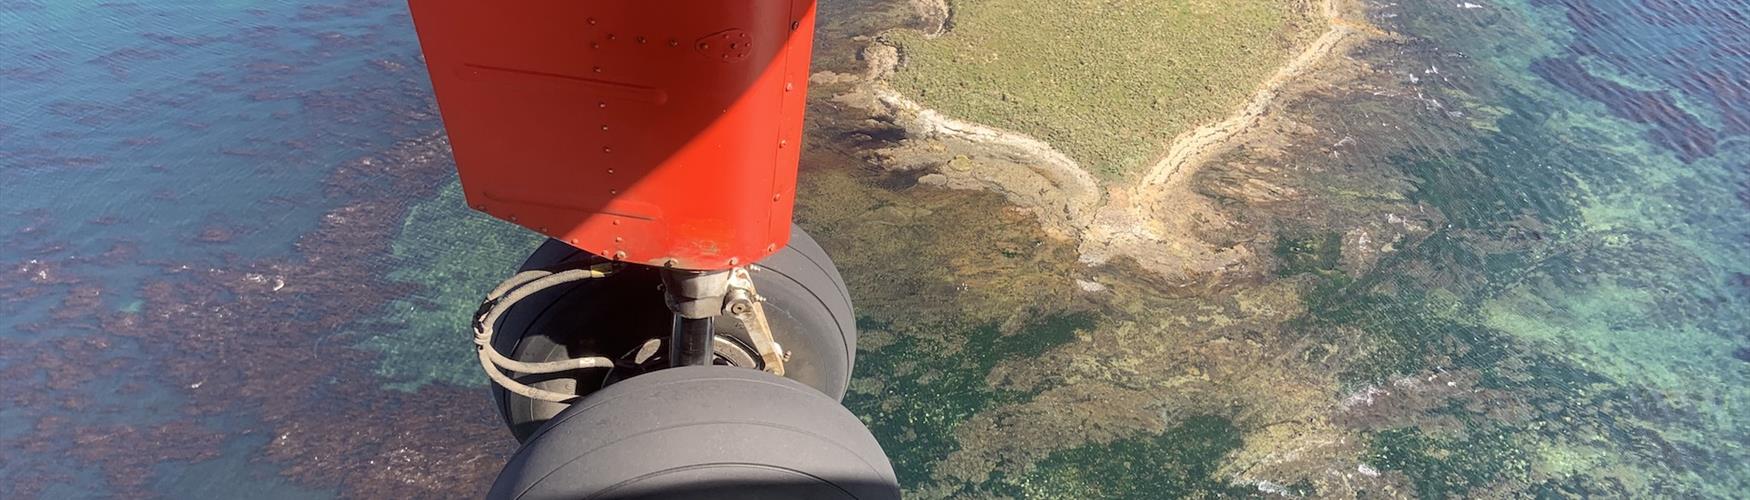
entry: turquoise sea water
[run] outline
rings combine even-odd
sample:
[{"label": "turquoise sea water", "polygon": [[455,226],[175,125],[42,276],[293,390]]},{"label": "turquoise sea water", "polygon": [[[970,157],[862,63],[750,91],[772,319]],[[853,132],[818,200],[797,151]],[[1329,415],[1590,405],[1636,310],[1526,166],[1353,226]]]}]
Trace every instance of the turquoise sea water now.
[{"label": "turquoise sea water", "polygon": [[[151,446],[138,444],[79,459],[76,426],[92,426],[84,440],[191,419],[186,413],[186,381],[168,375],[143,340],[104,334],[96,311],[140,311],[145,282],[239,266],[239,262],[293,256],[295,240],[316,228],[326,212],[349,201],[324,185],[337,165],[387,149],[400,139],[429,132],[439,126],[427,105],[429,90],[402,2],[178,1],[164,2],[0,2],[0,195],[0,256],[9,273],[0,304],[0,335],[7,347],[0,434],[9,441],[0,464],[3,497],[137,496],[141,491],[174,497],[321,496],[335,485],[294,486],[278,477],[280,467],[258,460],[269,428],[246,403],[194,421],[227,437],[192,446],[212,448],[198,460],[160,461]],[[30,365],[63,358],[95,373],[58,382]],[[54,312],[67,295],[95,296],[97,305],[61,314]],[[121,486],[106,478],[117,473],[142,476]],[[90,338],[102,347],[74,348],[69,339]],[[105,464],[135,454],[128,469]],[[52,397],[26,396],[48,383]],[[165,436],[159,442],[193,438]]]},{"label": "turquoise sea water", "polygon": [[[1396,94],[1333,98],[1321,126],[1394,147],[1360,150],[1354,169],[1406,178],[1403,196],[1439,225],[1365,272],[1338,272],[1343,219],[1317,229],[1282,223],[1274,283],[1305,284],[1300,311],[1275,330],[1248,333],[1247,342],[1317,344],[1337,375],[1317,414],[1359,441],[1330,462],[1286,471],[1233,465],[1276,436],[1242,418],[1266,396],[1205,414],[1158,417],[1153,429],[992,459],[1000,465],[979,484],[955,485],[964,463],[946,457],[976,448],[964,423],[1022,419],[1047,389],[1071,402],[1082,385],[1038,382],[1040,393],[994,388],[1013,359],[1049,358],[1099,340],[1128,313],[1097,307],[1031,326],[932,324],[933,338],[898,331],[909,296],[928,285],[899,290],[862,262],[879,251],[824,209],[803,210],[803,218],[845,267],[870,332],[849,405],[870,423],[919,497],[949,492],[1055,497],[1368,492],[1433,497],[1549,495],[1735,497],[1750,489],[1750,106],[1750,7],[1741,0],[1674,2],[1515,0],[1498,2],[1405,2],[1374,5],[1370,19],[1404,39],[1370,46],[1357,55],[1416,92],[1418,111],[1379,128],[1368,113]],[[378,0],[163,2],[0,0],[0,498],[450,496],[477,494],[510,447],[486,405],[459,329],[476,293],[498,280],[537,240],[461,209],[446,165],[423,165],[407,151],[439,129],[404,4]],[[1378,391],[1431,394],[1393,407],[1351,412],[1349,399]],[[1465,394],[1409,390],[1447,374],[1464,382]],[[912,193],[880,183],[880,199],[968,197],[965,193]],[[1006,258],[1072,260],[1074,255],[1033,255],[1035,246],[1003,249]],[[989,432],[1014,439],[1064,439],[1000,426]],[[948,288],[955,293],[1007,296],[1013,291]],[[1345,476],[1374,490],[1330,487]],[[1158,362],[1115,354],[1114,366]],[[816,146],[854,152],[852,142]]]}]

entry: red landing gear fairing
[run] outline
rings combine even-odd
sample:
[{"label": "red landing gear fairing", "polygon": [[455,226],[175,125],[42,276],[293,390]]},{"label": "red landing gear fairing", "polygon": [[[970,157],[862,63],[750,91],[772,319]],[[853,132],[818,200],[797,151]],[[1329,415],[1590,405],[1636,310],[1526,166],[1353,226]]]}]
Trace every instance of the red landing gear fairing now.
[{"label": "red landing gear fairing", "polygon": [[898,498],[892,468],[865,427],[837,403],[847,387],[855,350],[855,320],[843,282],[820,247],[790,225],[815,14],[814,0],[550,0],[506,2],[410,0],[412,12],[468,202],[473,208],[554,238],[529,258],[522,271],[489,293],[474,323],[480,362],[492,381],[501,413],[523,447],[502,471],[491,493],[496,498]]}]

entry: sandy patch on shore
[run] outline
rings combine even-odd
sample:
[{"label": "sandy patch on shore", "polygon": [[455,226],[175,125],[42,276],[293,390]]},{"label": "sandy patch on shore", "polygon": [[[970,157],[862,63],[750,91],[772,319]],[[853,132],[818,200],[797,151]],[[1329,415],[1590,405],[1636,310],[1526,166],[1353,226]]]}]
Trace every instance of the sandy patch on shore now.
[{"label": "sandy patch on shore", "polygon": [[1194,191],[1188,182],[1197,170],[1236,145],[1254,140],[1267,140],[1266,134],[1278,127],[1263,127],[1266,121],[1279,119],[1271,114],[1283,101],[1326,82],[1313,77],[1318,70],[1341,62],[1351,48],[1368,39],[1389,35],[1363,21],[1364,7],[1358,0],[1324,0],[1319,7],[1328,23],[1328,29],[1268,79],[1238,111],[1219,121],[1182,133],[1167,147],[1165,155],[1133,186],[1114,187],[1082,234],[1081,261],[1096,266],[1125,256],[1173,283],[1200,283],[1217,274],[1242,271],[1255,260],[1256,251],[1244,244],[1223,247],[1209,243],[1199,235],[1222,230],[1232,224],[1209,198]]}]

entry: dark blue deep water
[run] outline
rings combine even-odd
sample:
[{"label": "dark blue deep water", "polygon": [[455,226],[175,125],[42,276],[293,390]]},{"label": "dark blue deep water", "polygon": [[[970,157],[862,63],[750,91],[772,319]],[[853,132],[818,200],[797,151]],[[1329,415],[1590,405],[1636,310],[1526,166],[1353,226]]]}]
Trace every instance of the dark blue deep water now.
[{"label": "dark blue deep water", "polygon": [[[1277,237],[1278,279],[1305,291],[1299,315],[1246,341],[1321,345],[1299,360],[1343,358],[1317,420],[1358,440],[1329,463],[1295,470],[1235,466],[1242,452],[1283,437],[1230,414],[1160,415],[1156,433],[1050,449],[963,486],[940,466],[948,453],[972,448],[962,422],[1040,396],[993,390],[997,354],[1029,359],[1101,332],[1125,312],[1097,309],[1013,336],[990,324],[941,326],[980,354],[940,360],[901,331],[865,347],[851,405],[886,443],[905,484],[921,497],[982,493],[1045,497],[1284,494],[1449,497],[1742,497],[1750,488],[1750,1],[1513,0],[1461,2],[1416,0],[1372,4],[1370,21],[1404,36],[1356,54],[1418,91],[1422,111],[1389,132],[1375,126],[1362,91],[1333,98],[1321,126],[1403,146],[1353,161],[1403,177],[1407,199],[1440,224],[1366,273],[1342,275],[1320,240],[1285,225]],[[458,497],[481,493],[513,446],[487,405],[461,328],[472,301],[538,241],[461,206],[406,6],[393,0],[0,0],[0,498],[195,498]],[[895,324],[910,293],[856,258],[858,234],[805,203],[801,218],[841,258],[869,331]],[[1351,406],[1450,373],[1468,390],[1367,412]],[[1055,439],[998,427],[991,432],[1020,439]],[[826,1],[828,14],[870,2]],[[1079,387],[1061,379],[1041,386],[1064,393]],[[862,142],[824,148],[849,156]]]}]

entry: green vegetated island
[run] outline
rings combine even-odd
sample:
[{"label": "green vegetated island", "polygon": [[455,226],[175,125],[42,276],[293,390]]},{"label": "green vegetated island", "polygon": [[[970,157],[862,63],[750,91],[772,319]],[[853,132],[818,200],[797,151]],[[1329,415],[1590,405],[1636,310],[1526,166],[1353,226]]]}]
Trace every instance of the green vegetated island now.
[{"label": "green vegetated island", "polygon": [[1027,134],[1052,145],[1107,182],[1136,176],[1162,155],[1175,135],[1234,111],[1305,43],[1317,37],[1325,25],[1312,2],[1289,0],[953,0],[945,32],[934,36],[913,30],[894,30],[885,39],[900,49],[903,62],[891,81],[894,88],[923,104],[950,116]]}]

